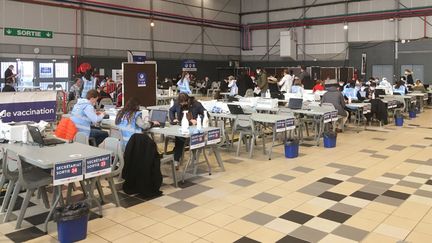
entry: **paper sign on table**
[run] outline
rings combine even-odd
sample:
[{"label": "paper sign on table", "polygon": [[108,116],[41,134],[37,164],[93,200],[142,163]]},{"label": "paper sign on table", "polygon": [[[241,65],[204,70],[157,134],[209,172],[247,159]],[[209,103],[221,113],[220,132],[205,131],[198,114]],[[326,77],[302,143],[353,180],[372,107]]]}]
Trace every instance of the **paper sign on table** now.
[{"label": "paper sign on table", "polygon": [[111,156],[112,155],[109,154],[105,155],[92,158],[86,160],[86,164],[85,179],[90,178],[110,173],[111,171]]},{"label": "paper sign on table", "polygon": [[209,130],[207,134],[207,143],[208,145],[215,144],[219,143],[221,140],[221,130],[219,129],[212,129],[214,130]]},{"label": "paper sign on table", "polygon": [[75,160],[77,161],[73,161],[62,163],[58,163],[54,165],[53,172],[53,184],[54,186],[66,184],[83,180],[83,160]]}]

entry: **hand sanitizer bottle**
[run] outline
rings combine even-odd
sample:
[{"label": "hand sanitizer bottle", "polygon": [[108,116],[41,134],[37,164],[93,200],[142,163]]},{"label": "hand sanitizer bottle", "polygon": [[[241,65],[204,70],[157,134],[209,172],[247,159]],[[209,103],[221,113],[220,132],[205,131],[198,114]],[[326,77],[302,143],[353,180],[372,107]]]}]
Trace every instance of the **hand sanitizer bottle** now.
[{"label": "hand sanitizer bottle", "polygon": [[171,99],[170,104],[170,108],[174,106],[174,101],[175,100]]},{"label": "hand sanitizer bottle", "polygon": [[204,111],[203,126],[203,128],[205,128],[209,127],[209,120],[207,111]]},{"label": "hand sanitizer bottle", "polygon": [[271,92],[267,89],[266,93],[265,98],[270,98],[271,97],[270,93]]},{"label": "hand sanitizer bottle", "polygon": [[197,120],[197,129],[200,133],[202,130],[202,120],[200,115],[198,115]]},{"label": "hand sanitizer bottle", "polygon": [[187,118],[187,114],[188,112],[186,109],[184,112],[183,110],[183,115],[181,123],[181,129],[182,133],[189,133],[189,122]]},{"label": "hand sanitizer bottle", "polygon": [[26,144],[28,141],[28,132],[27,127],[24,127],[22,130],[22,143]]}]

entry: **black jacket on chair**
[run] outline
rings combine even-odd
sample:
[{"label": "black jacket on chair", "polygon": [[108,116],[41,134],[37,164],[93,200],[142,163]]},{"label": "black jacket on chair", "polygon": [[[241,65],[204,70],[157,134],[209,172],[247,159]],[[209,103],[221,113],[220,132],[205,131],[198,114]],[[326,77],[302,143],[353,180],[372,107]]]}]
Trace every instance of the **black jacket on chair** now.
[{"label": "black jacket on chair", "polygon": [[156,144],[148,135],[136,133],[131,137],[126,146],[124,154],[124,158],[125,164],[122,172],[122,176],[125,181],[123,185],[123,189],[125,193],[130,194],[138,193],[146,197],[151,197],[160,195],[163,193],[159,190],[162,183],[162,176],[160,168],[160,156],[157,150]]}]

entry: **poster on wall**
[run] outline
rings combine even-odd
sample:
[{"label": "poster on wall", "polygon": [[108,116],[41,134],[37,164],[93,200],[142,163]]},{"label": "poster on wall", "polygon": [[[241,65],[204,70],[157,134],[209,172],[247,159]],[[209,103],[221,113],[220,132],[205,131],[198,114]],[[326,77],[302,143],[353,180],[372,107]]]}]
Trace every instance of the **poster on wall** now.
[{"label": "poster on wall", "polygon": [[147,85],[147,77],[146,73],[142,72],[138,72],[137,75],[137,79],[138,87],[146,87]]},{"label": "poster on wall", "polygon": [[362,53],[362,57],[361,68],[361,75],[366,75],[366,71],[367,59],[366,53]]},{"label": "poster on wall", "polygon": [[184,60],[182,64],[182,71],[192,72],[196,72],[197,70],[197,68],[196,61],[192,60]]},{"label": "poster on wall", "polygon": [[40,63],[39,66],[39,77],[42,78],[53,78],[53,64],[51,63]]}]

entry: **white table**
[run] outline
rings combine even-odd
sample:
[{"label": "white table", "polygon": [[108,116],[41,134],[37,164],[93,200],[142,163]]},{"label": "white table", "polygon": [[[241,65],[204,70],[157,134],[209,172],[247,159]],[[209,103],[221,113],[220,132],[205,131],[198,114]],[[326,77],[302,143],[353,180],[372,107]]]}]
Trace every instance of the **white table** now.
[{"label": "white table", "polygon": [[[211,174],[211,168],[208,161],[207,157],[205,153],[205,148],[208,147],[212,150],[216,158],[218,164],[222,171],[226,171],[225,170],[222,159],[217,144],[211,145],[205,145],[204,147],[196,149],[191,149],[191,154],[190,158],[185,167],[183,172],[182,179],[184,181],[188,168],[191,164],[193,171],[192,176],[196,176],[197,168],[199,161],[200,154],[203,153],[204,157],[209,169],[209,174]],[[181,133],[181,127],[176,125],[177,126],[169,126],[162,128],[159,127],[150,129],[149,133],[150,132],[154,134],[161,134],[165,136],[169,136],[180,137],[188,139],[193,135],[189,133]],[[207,134],[210,130],[221,129],[217,127],[210,127],[206,128],[202,128],[202,132]],[[207,141],[207,136],[206,139]]]},{"label": "white table", "polygon": [[[112,152],[107,150],[78,143],[71,143],[59,144],[55,146],[46,146],[42,147],[33,145],[24,144],[20,144],[1,144],[0,146],[5,149],[9,149],[24,158],[25,162],[43,169],[52,169],[56,163],[62,163],[74,160],[81,160],[85,161],[86,159],[112,154]],[[45,232],[47,232],[48,222],[62,197],[62,185],[54,186],[56,198],[52,204],[44,225]],[[94,197],[94,187],[97,178],[91,178],[90,185],[89,195],[98,205],[100,214],[102,217],[102,207],[99,201]]]}]

